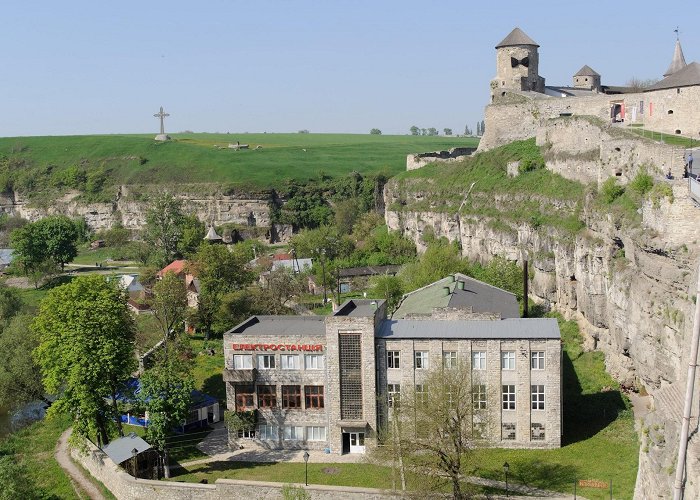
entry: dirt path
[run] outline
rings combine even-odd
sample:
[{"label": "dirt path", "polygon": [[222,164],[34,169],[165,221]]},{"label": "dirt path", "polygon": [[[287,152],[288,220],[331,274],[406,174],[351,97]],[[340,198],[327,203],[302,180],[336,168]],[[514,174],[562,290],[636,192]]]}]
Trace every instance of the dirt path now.
[{"label": "dirt path", "polygon": [[79,497],[83,498],[86,493],[91,500],[107,500],[100,491],[85,474],[86,473],[71,460],[68,444],[68,439],[73,429],[67,429],[59,438],[54,455],[61,468],[68,474]]}]

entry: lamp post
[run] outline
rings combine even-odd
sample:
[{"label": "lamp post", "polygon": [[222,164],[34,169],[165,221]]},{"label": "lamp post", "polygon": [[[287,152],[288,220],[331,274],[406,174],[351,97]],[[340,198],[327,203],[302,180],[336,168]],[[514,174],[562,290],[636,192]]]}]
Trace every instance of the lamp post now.
[{"label": "lamp post", "polygon": [[327,302],[326,276],[325,273],[325,249],[321,249],[320,253],[321,259],[322,272],[323,288],[323,301],[324,307]]},{"label": "lamp post", "polygon": [[133,463],[134,471],[134,477],[137,481],[138,478],[138,474],[137,461],[138,450],[134,447],[131,451]]},{"label": "lamp post", "polygon": [[507,499],[509,497],[508,482],[508,478],[509,466],[508,462],[505,462],[503,465],[504,474],[505,474],[506,491],[506,495]]},{"label": "lamp post", "polygon": [[308,486],[308,465],[309,455],[308,451],[305,451],[303,457],[305,464],[305,485]]}]

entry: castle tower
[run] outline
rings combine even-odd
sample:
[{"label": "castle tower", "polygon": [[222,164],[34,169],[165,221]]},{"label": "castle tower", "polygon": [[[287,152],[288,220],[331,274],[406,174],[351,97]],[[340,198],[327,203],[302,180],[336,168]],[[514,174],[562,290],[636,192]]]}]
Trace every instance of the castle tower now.
[{"label": "castle tower", "polygon": [[680,42],[677,38],[672,61],[670,65],[666,71],[663,76],[667,77],[686,67],[686,63],[680,43]]},{"label": "castle tower", "polygon": [[573,85],[575,88],[599,91],[601,87],[601,75],[599,74],[587,65],[584,65],[573,77]]},{"label": "castle tower", "polygon": [[511,33],[496,46],[497,54],[497,75],[491,82],[491,89],[492,99],[508,90],[544,92],[544,78],[540,77],[538,73],[539,58],[538,51],[539,45],[521,30],[516,27]]}]

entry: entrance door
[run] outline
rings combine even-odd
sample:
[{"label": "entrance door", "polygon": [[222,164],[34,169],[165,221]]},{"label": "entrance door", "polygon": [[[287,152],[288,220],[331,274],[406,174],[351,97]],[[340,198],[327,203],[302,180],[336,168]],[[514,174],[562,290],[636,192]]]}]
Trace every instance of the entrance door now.
[{"label": "entrance door", "polygon": [[365,436],[363,432],[349,432],[350,438],[350,444],[349,453],[365,453],[365,449],[364,438]]}]

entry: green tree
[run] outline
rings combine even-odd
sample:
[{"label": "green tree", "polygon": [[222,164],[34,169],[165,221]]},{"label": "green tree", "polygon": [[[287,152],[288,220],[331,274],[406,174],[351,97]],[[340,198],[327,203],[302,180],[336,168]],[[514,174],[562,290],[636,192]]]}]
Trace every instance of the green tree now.
[{"label": "green tree", "polygon": [[394,309],[400,300],[404,293],[403,286],[403,282],[397,276],[385,275],[381,275],[372,278],[370,282],[371,286],[371,291],[372,297],[386,299],[390,311]]},{"label": "green tree", "polygon": [[450,128],[444,128],[443,131],[444,131],[444,135],[449,136],[453,135],[452,134],[452,129]]},{"label": "green tree", "polygon": [[414,125],[410,127],[410,134],[414,136],[420,135],[420,128]]},{"label": "green tree", "polygon": [[50,406],[51,402],[45,397],[41,374],[31,354],[39,344],[38,337],[30,328],[32,317],[28,315],[16,315],[0,332],[0,407],[17,409],[29,402],[40,400]]},{"label": "green tree", "polygon": [[169,271],[164,274],[159,280],[156,280],[153,286],[153,297],[152,308],[154,315],[160,326],[165,342],[175,337],[184,331],[184,325],[187,314],[187,294],[184,280],[173,272]]},{"label": "green tree", "polygon": [[192,399],[191,395],[194,388],[194,380],[191,373],[192,367],[185,344],[178,342],[169,342],[157,353],[154,365],[142,375],[140,397],[141,404],[149,414],[149,423],[146,433],[146,439],[159,453],[164,469],[166,479],[170,477],[168,449],[167,442],[174,429],[179,428],[189,415]]},{"label": "green tree", "polygon": [[63,215],[50,216],[15,230],[11,234],[11,243],[15,253],[15,258],[18,264],[27,275],[38,269],[47,259],[62,268],[77,255],[77,243],[80,235],[75,222]]},{"label": "green tree", "polygon": [[438,134],[438,130],[434,127],[430,127],[429,129],[428,127],[427,135],[430,136],[437,136]]},{"label": "green tree", "polygon": [[335,226],[340,234],[349,234],[352,230],[355,223],[361,212],[361,208],[360,205],[356,199],[347,199],[336,204],[335,209]]},{"label": "green tree", "polygon": [[4,456],[0,456],[0,500],[8,500],[27,499],[40,498],[33,489],[24,466],[15,456],[9,455]]},{"label": "green tree", "polygon": [[123,435],[117,398],[118,393],[137,366],[134,351],[135,323],[126,305],[127,296],[115,280],[107,281],[103,276],[94,275],[75,278],[69,283],[50,290],[42,302],[39,312],[31,327],[39,337],[39,345],[34,352],[36,361],[40,367],[46,391],[59,396],[48,412],[70,414],[74,422],[74,432],[84,437],[97,436],[98,441],[106,445],[114,429]]},{"label": "green tree", "polygon": [[427,249],[418,261],[407,264],[403,267],[399,275],[404,282],[406,290],[414,290],[443,278],[448,275],[457,272],[464,272],[467,266],[466,263],[461,260],[457,246],[442,239],[431,242]]},{"label": "green tree", "polygon": [[15,315],[21,311],[23,303],[20,293],[16,288],[11,288],[4,285],[0,285],[0,329],[2,325],[12,319]]},{"label": "green tree", "polygon": [[373,135],[381,135],[382,133],[380,129],[376,128],[372,128],[370,131],[370,134]]},{"label": "green tree", "polygon": [[182,200],[174,197],[170,193],[164,192],[154,197],[146,213],[145,239],[156,249],[160,256],[160,264],[165,265],[173,259],[178,249],[178,244],[182,237],[185,220],[182,210]]},{"label": "green tree", "polygon": [[485,132],[485,121],[483,120],[481,121],[480,130],[480,135],[483,135]]},{"label": "green tree", "polygon": [[182,232],[181,237],[177,244],[178,253],[186,257],[188,257],[196,253],[206,233],[205,225],[194,215],[187,215],[182,217],[181,230]]}]

